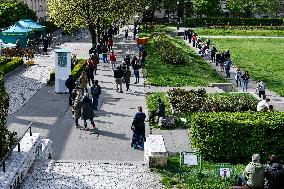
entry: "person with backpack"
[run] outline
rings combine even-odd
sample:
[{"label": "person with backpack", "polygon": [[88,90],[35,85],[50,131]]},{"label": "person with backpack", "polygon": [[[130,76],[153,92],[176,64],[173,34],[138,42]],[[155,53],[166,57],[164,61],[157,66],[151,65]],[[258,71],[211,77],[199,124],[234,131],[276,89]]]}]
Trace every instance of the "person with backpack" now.
[{"label": "person with backpack", "polygon": [[135,84],[139,83],[140,73],[139,75],[139,70],[141,67],[138,63],[137,61],[133,66],[134,73],[135,79],[135,83],[133,84]]},{"label": "person with backpack", "polygon": [[133,130],[133,135],[131,145],[132,148],[136,149],[138,148],[143,149],[144,147],[144,142],[146,141],[145,132],[145,124],[146,114],[142,111],[142,107],[140,106],[136,109],[138,109],[138,111],[135,115],[133,119],[132,125],[131,128],[132,132]]},{"label": "person with backpack", "polygon": [[95,116],[93,109],[92,100],[87,96],[89,95],[84,95],[82,102],[82,112],[81,116],[84,121],[84,126],[86,131],[90,130],[87,127],[87,120],[90,120],[93,127],[94,129],[95,127],[95,125],[93,120]]},{"label": "person with backpack", "polygon": [[98,85],[98,80],[96,80],[92,82],[91,92],[92,96],[92,101],[94,110],[97,111],[97,109],[99,97],[101,93],[101,88],[99,84]]},{"label": "person with backpack", "polygon": [[76,81],[71,74],[70,76],[69,74],[69,78],[66,80],[65,85],[69,91],[69,106],[72,106],[72,92],[74,88],[75,90],[76,85]]},{"label": "person with backpack", "polygon": [[126,67],[126,70],[124,72],[124,76],[123,77],[126,87],[126,91],[128,91],[130,86],[131,71],[130,71],[129,67]]},{"label": "person with backpack", "polygon": [[76,96],[74,100],[74,102],[72,106],[72,112],[74,112],[75,123],[77,128],[81,127],[80,126],[78,122],[80,117],[81,117],[82,102],[81,99],[81,93],[78,89],[76,92]]},{"label": "person with backpack", "polygon": [[91,55],[91,58],[93,62],[94,68],[94,74],[97,75],[97,67],[99,63],[100,60],[99,55],[100,54],[95,53]]},{"label": "person with backpack", "polygon": [[278,159],[275,155],[271,155],[268,160],[267,172],[267,176],[268,184],[269,189],[284,189],[284,171],[283,167],[280,163]]},{"label": "person with backpack", "polygon": [[121,68],[121,66],[118,66],[117,69],[114,70],[114,75],[116,86],[116,92],[123,93],[122,86],[122,79],[124,75],[124,72]]},{"label": "person with backpack", "polygon": [[254,154],[252,157],[252,162],[251,162],[246,166],[245,170],[242,175],[239,176],[238,179],[237,185],[240,186],[247,186],[251,189],[263,189],[264,187],[265,182],[265,178],[267,174],[267,170],[265,166],[260,163],[260,155],[258,154]]}]

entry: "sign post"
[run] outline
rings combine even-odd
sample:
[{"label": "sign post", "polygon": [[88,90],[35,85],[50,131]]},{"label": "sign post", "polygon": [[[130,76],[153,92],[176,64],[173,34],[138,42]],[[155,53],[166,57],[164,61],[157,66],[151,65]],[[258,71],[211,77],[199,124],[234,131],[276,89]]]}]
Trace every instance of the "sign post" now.
[{"label": "sign post", "polygon": [[71,73],[71,53],[69,50],[65,49],[57,49],[59,50],[55,50],[55,92],[58,93],[67,93],[68,91],[68,90],[65,85],[65,82],[68,78]]},{"label": "sign post", "polygon": [[197,152],[181,152],[180,155],[180,166],[184,165],[193,166],[198,166],[199,168],[200,173],[202,170],[202,160],[201,155]]},{"label": "sign post", "polygon": [[224,178],[225,179],[232,177],[234,174],[234,170],[230,164],[228,163],[220,163],[216,165],[216,174],[220,177]]}]

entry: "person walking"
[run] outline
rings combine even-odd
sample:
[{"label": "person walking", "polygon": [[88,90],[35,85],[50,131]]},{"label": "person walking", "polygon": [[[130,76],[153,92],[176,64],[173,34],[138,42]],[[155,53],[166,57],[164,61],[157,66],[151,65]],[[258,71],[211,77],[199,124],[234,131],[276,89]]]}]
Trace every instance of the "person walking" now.
[{"label": "person walking", "polygon": [[82,73],[79,79],[80,83],[80,88],[82,92],[83,95],[84,93],[85,90],[87,94],[88,92],[87,86],[88,84],[88,80],[85,72],[82,72]]},{"label": "person walking", "polygon": [[111,64],[112,70],[115,70],[116,66],[116,56],[113,50],[112,50],[110,54],[109,55],[109,59]]},{"label": "person walking", "polygon": [[95,128],[95,124],[93,120],[95,116],[94,113],[93,109],[92,100],[87,96],[89,95],[84,95],[82,102],[82,116],[81,114],[83,121],[84,119],[84,127],[86,131],[90,130],[87,128],[87,120],[91,120],[90,121],[92,125],[94,129]]},{"label": "person walking", "polygon": [[136,40],[136,36],[138,32],[137,33],[137,28],[135,27],[133,31],[133,40]]},{"label": "person walking", "polygon": [[220,64],[221,72],[224,72],[224,69],[225,57],[224,53],[222,53],[220,59]]},{"label": "person walking", "polygon": [[264,100],[266,97],[265,93],[266,87],[263,81],[260,81],[257,85],[257,89],[259,97],[261,98],[261,95]]},{"label": "person walking", "polygon": [[91,82],[95,81],[94,80],[94,72],[93,74],[94,70],[94,65],[91,59],[90,58],[87,62],[87,66],[85,70],[88,81],[89,86],[91,86]]},{"label": "person walking", "polygon": [[245,71],[245,74],[241,77],[243,81],[243,92],[247,92],[249,79],[250,79],[250,76],[248,72],[249,71]]},{"label": "person walking", "polygon": [[131,128],[132,132],[133,130],[133,135],[131,145],[132,148],[136,149],[138,148],[143,149],[144,147],[144,142],[146,141],[145,132],[145,124],[146,114],[142,111],[142,107],[140,106],[136,109],[138,109],[138,111],[135,115],[133,119],[132,125]]},{"label": "person walking", "polygon": [[135,83],[134,84],[140,83],[139,82],[139,77],[140,79],[139,70],[141,67],[138,63],[137,61],[133,66],[134,73],[135,79]]},{"label": "person walking", "polygon": [[225,66],[226,74],[226,78],[230,78],[230,69],[232,65],[232,62],[230,58],[226,61]]},{"label": "person walking", "polygon": [[216,62],[216,54],[217,50],[215,46],[213,46],[211,50],[211,54],[210,52],[211,56],[211,62],[214,63]]},{"label": "person walking", "polygon": [[126,71],[125,69],[123,78],[125,82],[126,87],[126,91],[128,91],[130,86],[131,71],[130,71],[129,67],[126,67]]},{"label": "person walking", "polygon": [[76,93],[76,97],[73,104],[72,108],[73,108],[74,115],[76,127],[80,127],[79,122],[78,124],[79,119],[81,116],[82,103],[81,98],[81,94],[79,90],[77,90]]},{"label": "person walking", "polygon": [[70,76],[69,74],[69,78],[66,80],[65,85],[69,91],[69,106],[72,106],[72,92],[74,88],[75,90],[76,85],[76,81],[71,74]]},{"label": "person walking", "polygon": [[100,60],[99,55],[100,54],[95,53],[91,55],[91,58],[93,62],[94,68],[94,74],[97,75],[97,67],[99,63]]},{"label": "person walking", "polygon": [[237,87],[239,87],[240,86],[241,88],[241,82],[242,72],[240,68],[238,66],[235,73],[235,79]]},{"label": "person walking", "polygon": [[122,86],[122,80],[124,73],[122,69],[121,70],[121,66],[118,66],[117,69],[114,70],[114,75],[116,86],[116,92],[123,93]]},{"label": "person walking", "polygon": [[146,49],[144,47],[141,52],[141,59],[140,64],[141,62],[141,67],[144,68],[145,66],[146,56],[147,58],[148,53]]},{"label": "person walking", "polygon": [[97,110],[99,97],[101,93],[101,88],[99,84],[98,85],[98,80],[95,80],[93,83],[92,88],[91,86],[92,101],[93,107],[96,112]]},{"label": "person walking", "polygon": [[128,29],[126,27],[125,32],[125,39],[128,39]]},{"label": "person walking", "polygon": [[108,49],[105,44],[102,46],[102,54],[103,62],[106,63],[109,61],[107,59]]},{"label": "person walking", "polygon": [[109,38],[108,41],[108,50],[109,52],[114,49],[112,49],[113,45],[113,41],[112,38]]},{"label": "person walking", "polygon": [[192,36],[193,32],[191,29],[188,29],[188,39],[190,44],[192,40]]}]

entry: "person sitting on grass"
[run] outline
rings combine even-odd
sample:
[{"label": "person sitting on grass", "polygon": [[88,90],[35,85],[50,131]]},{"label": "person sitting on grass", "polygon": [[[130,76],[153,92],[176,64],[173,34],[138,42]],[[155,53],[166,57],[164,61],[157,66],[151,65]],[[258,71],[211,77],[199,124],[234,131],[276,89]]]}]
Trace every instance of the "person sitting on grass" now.
[{"label": "person sitting on grass", "polygon": [[157,110],[150,113],[149,119],[149,123],[151,124],[155,123],[155,117],[158,116],[158,118],[165,116],[165,106],[160,97],[157,99],[158,104],[158,108]]},{"label": "person sitting on grass", "polygon": [[266,167],[260,163],[260,155],[258,154],[254,154],[252,157],[252,162],[251,162],[246,166],[245,170],[242,175],[239,176],[238,179],[237,185],[240,186],[246,186],[250,188],[251,189],[264,189],[265,179],[267,172]]},{"label": "person sitting on grass", "polygon": [[260,101],[257,105],[257,111],[261,112],[259,111],[266,111],[264,112],[268,111],[269,107],[269,104],[268,104],[270,101],[270,99],[268,98],[265,99]]}]

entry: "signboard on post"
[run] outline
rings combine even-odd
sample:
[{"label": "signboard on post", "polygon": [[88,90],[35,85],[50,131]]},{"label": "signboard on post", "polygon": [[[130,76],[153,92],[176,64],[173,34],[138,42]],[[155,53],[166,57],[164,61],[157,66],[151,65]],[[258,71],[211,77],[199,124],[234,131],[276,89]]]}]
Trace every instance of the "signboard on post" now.
[{"label": "signboard on post", "polygon": [[57,49],[59,50],[55,50],[55,92],[58,93],[67,93],[68,91],[68,90],[65,85],[65,82],[68,78],[71,73],[71,54],[69,50],[65,49]]},{"label": "signboard on post", "polygon": [[229,178],[233,176],[234,175],[234,171],[232,167],[229,163],[219,163],[221,164],[217,164],[215,169],[216,173],[219,177],[225,178]]},{"label": "signboard on post", "polygon": [[180,155],[180,166],[182,165],[195,166],[199,167],[200,173],[202,169],[202,164],[201,155],[197,152],[181,152]]}]

